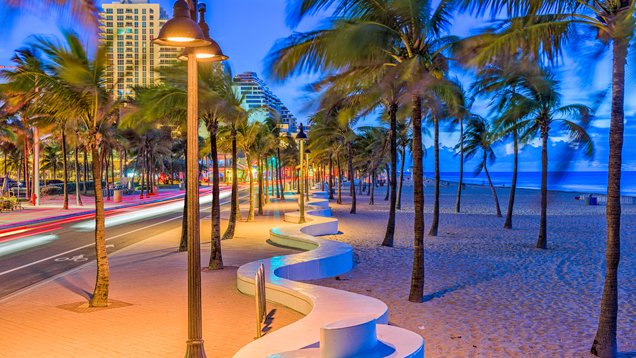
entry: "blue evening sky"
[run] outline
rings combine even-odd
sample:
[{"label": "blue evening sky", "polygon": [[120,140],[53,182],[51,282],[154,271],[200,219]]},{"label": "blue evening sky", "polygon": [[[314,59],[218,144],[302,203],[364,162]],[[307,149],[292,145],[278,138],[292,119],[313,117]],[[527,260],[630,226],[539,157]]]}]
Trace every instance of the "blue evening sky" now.
[{"label": "blue evening sky", "polygon": [[[317,75],[302,75],[282,83],[275,83],[264,77],[263,60],[277,39],[287,37],[295,31],[308,31],[316,28],[323,18],[317,17],[308,19],[295,29],[288,28],[285,23],[285,0],[234,0],[230,1],[210,0],[205,2],[208,7],[207,21],[211,29],[211,35],[221,46],[225,54],[230,57],[229,63],[234,73],[254,71],[269,84],[274,93],[287,105],[300,121],[304,121],[310,114],[303,111],[304,105],[302,87],[316,79]],[[611,57],[603,58],[596,67],[576,61],[574,51],[569,51],[560,62],[558,74],[564,99],[564,104],[575,103],[591,104],[589,96],[599,90],[607,88],[611,83]],[[59,27],[65,25],[56,18],[54,13],[47,17],[25,15],[16,21],[12,29],[3,33],[3,45],[0,49],[0,65],[8,65],[15,49],[21,47],[33,34],[60,35]],[[578,158],[573,158],[569,170],[606,170],[608,154],[609,99],[599,109],[594,126],[590,131],[596,143],[596,156],[591,162]],[[636,123],[634,119],[636,112],[636,95],[633,84],[634,75],[628,70],[625,106],[626,116],[625,141],[623,161],[625,170],[636,170]],[[458,141],[459,134],[444,131],[441,136],[441,171],[458,171],[458,163],[452,148]],[[450,33],[463,37],[485,25],[487,21],[465,14],[457,14]],[[540,171],[540,143],[536,141],[524,148],[520,167],[522,171]],[[512,158],[510,145],[502,144],[496,149],[497,161],[491,171],[511,171]],[[554,131],[550,143],[550,157],[556,159],[564,146],[564,138]],[[432,139],[427,137],[425,145],[430,149],[425,165],[427,171],[433,170]],[[475,103],[474,110],[483,115],[487,114],[487,99]],[[157,0],[168,13],[172,14],[173,0]],[[464,82],[466,89],[470,84],[470,73],[456,73]],[[466,169],[470,171],[475,163],[468,163]],[[370,124],[374,122],[373,117],[364,121]]]}]

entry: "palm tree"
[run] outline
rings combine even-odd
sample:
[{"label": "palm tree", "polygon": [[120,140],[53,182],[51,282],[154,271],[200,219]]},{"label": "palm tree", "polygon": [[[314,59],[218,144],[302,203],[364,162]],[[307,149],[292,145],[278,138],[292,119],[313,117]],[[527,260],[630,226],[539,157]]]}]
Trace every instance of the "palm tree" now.
[{"label": "palm tree", "polygon": [[253,160],[253,151],[254,147],[258,142],[258,137],[262,130],[262,126],[260,122],[256,121],[246,121],[248,120],[239,122],[237,129],[237,145],[240,147],[244,154],[246,159],[246,171],[248,172],[249,184],[249,191],[250,195],[249,208],[247,222],[251,222],[254,221],[254,210],[255,206],[254,199],[254,182],[252,166]]},{"label": "palm tree", "polygon": [[[548,165],[548,139],[551,126],[558,124],[560,132],[569,135],[571,144],[570,148],[576,147],[582,150],[585,157],[592,158],[594,154],[594,148],[593,141],[585,130],[591,119],[591,109],[581,104],[576,104],[561,106],[561,96],[559,92],[558,82],[554,80],[551,74],[546,71],[543,77],[533,77],[523,84],[513,96],[513,100],[516,104],[514,117],[523,118],[519,121],[518,126],[525,129],[521,136],[522,140],[528,140],[540,134],[542,141],[542,169],[541,192],[541,213],[539,234],[536,248],[547,249],[547,187]],[[578,124],[566,118],[573,118],[582,124]]]},{"label": "palm tree", "polygon": [[92,158],[93,175],[95,186],[96,223],[95,230],[95,244],[97,263],[97,272],[95,288],[89,306],[94,307],[106,307],[108,303],[109,284],[110,280],[105,238],[104,207],[101,184],[101,155],[99,151],[102,127],[114,119],[113,115],[119,106],[106,91],[105,82],[105,73],[107,66],[106,48],[100,45],[90,58],[76,34],[65,32],[65,43],[39,37],[33,45],[43,53],[47,71],[28,72],[20,71],[2,74],[9,80],[8,84],[24,90],[36,86],[42,89],[36,104],[42,107],[40,112],[53,112],[68,118],[76,118],[82,125],[81,138],[91,150]]},{"label": "palm tree", "polygon": [[533,77],[543,75],[539,67],[533,61],[515,56],[511,59],[503,58],[494,63],[486,65],[479,71],[477,80],[471,87],[479,94],[494,94],[489,104],[493,107],[490,113],[498,116],[494,122],[495,130],[499,137],[512,136],[514,157],[513,172],[509,201],[506,218],[504,225],[504,229],[512,229],[512,222],[518,170],[519,147],[520,143],[519,136],[523,129],[519,127],[519,112],[516,107],[516,95],[517,87],[522,86],[524,81],[529,81]]},{"label": "palm tree", "polygon": [[[497,195],[488,171],[487,164],[494,164],[496,157],[492,147],[496,139],[494,133],[490,131],[490,124],[483,119],[479,118],[474,118],[469,121],[463,137],[461,141],[463,145],[465,156],[464,160],[469,161],[481,150],[483,154],[481,161],[474,170],[474,176],[477,176],[484,169],[495,201],[497,217],[502,217]],[[457,144],[456,149],[461,145]]]},{"label": "palm tree", "polygon": [[[617,342],[616,335],[618,304],[618,270],[620,259],[620,219],[621,215],[620,190],[624,125],[625,69],[628,48],[636,27],[634,15],[635,3],[629,0],[607,1],[583,1],[561,0],[552,2],[508,0],[504,1],[485,0],[473,1],[464,0],[462,6],[483,14],[488,8],[494,16],[504,11],[514,17],[509,20],[507,26],[498,25],[502,36],[493,36],[493,32],[486,34],[487,41],[482,38],[477,40],[481,45],[474,63],[483,63],[502,55],[502,51],[517,53],[519,48],[525,48],[535,53],[554,58],[560,54],[566,42],[580,36],[569,36],[579,29],[578,34],[590,36],[586,40],[599,41],[602,49],[611,49],[613,55],[611,116],[609,138],[608,182],[606,212],[607,222],[606,274],[597,333],[591,348],[591,353],[602,358],[617,358]],[[589,61],[598,58],[599,51],[585,56]],[[589,41],[576,41],[588,45]]]},{"label": "palm tree", "polygon": [[304,17],[326,9],[334,9],[330,28],[309,33],[295,35],[272,54],[275,60],[270,62],[277,77],[283,78],[293,73],[306,70],[339,70],[361,63],[385,65],[396,68],[390,78],[397,78],[399,82],[407,84],[411,100],[413,129],[414,185],[415,218],[414,223],[414,263],[409,301],[421,302],[423,298],[424,270],[423,236],[424,232],[424,211],[422,132],[421,118],[422,93],[430,83],[443,77],[447,69],[445,52],[456,38],[442,35],[450,23],[450,14],[456,2],[448,0],[443,0],[435,9],[430,0],[366,0],[356,1],[334,0],[297,0],[290,4],[289,24],[298,24]]},{"label": "palm tree", "polygon": [[59,146],[54,143],[49,144],[43,147],[41,163],[41,169],[51,171],[52,175],[52,179],[56,179],[57,169],[60,161],[60,157],[61,153]]}]

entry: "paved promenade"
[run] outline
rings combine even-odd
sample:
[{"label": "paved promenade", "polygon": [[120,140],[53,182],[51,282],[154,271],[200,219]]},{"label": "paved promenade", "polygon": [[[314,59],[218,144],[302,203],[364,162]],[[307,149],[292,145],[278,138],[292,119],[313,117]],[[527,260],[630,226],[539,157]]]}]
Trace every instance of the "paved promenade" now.
[{"label": "paved promenade", "polygon": [[[187,254],[176,252],[181,229],[175,229],[150,238],[110,256],[111,280],[110,300],[114,303],[107,309],[84,309],[78,306],[88,301],[94,285],[95,267],[93,263],[27,290],[0,303],[0,357],[36,356],[47,357],[173,357],[184,355],[187,336],[187,277],[186,266]],[[235,285],[237,266],[255,260],[297,252],[296,250],[274,246],[267,243],[269,228],[282,225],[285,210],[294,211],[297,205],[291,200],[286,203],[271,203],[266,206],[266,216],[258,217],[254,223],[238,222],[235,239],[222,242],[225,269],[218,271],[204,270],[202,275],[203,329],[207,357],[229,357],[255,338],[255,299],[237,292]],[[303,317],[299,313],[283,307],[268,303],[269,319],[268,328],[271,332]],[[206,267],[209,256],[210,220],[204,216],[202,222],[202,265]],[[242,205],[243,218],[247,216],[247,205]],[[228,221],[222,220],[223,231]],[[228,212],[222,213],[226,219]]]}]

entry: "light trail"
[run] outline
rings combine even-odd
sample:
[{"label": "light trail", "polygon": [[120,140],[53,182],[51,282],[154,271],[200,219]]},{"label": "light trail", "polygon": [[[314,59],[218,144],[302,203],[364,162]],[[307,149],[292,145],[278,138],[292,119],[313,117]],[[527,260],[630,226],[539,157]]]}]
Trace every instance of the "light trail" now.
[{"label": "light trail", "polygon": [[[95,242],[85,245],[54,255],[21,266],[2,272],[0,272],[0,276],[13,272],[35,265],[58,257],[64,255],[95,245]],[[137,229],[124,233],[108,238],[104,241],[107,241],[152,227],[175,220],[183,217],[183,214],[176,217],[169,219]],[[239,200],[246,197],[249,197],[249,195],[245,195],[238,198]],[[229,203],[231,201],[227,201],[219,204],[221,205]],[[209,209],[209,207],[204,208],[199,210]],[[57,235],[49,235],[51,236],[55,236],[59,238]],[[226,211],[229,209],[224,209],[222,211]]]}]

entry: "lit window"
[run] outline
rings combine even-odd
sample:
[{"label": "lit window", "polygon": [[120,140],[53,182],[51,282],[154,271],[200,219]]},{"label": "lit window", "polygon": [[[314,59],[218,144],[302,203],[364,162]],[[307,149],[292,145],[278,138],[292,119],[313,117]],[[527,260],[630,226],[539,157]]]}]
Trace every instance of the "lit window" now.
[{"label": "lit window", "polygon": [[117,34],[123,34],[125,30],[123,29],[117,29]]}]

